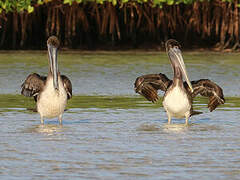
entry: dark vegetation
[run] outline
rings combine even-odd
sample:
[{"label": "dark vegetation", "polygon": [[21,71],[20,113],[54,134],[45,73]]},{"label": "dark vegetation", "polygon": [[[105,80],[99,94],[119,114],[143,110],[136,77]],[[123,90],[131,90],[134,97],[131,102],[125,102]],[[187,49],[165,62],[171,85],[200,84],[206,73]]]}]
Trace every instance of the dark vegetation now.
[{"label": "dark vegetation", "polygon": [[136,48],[159,48],[168,38],[174,38],[183,43],[185,47],[192,48],[204,47],[205,48],[214,48],[218,50],[229,49],[235,50],[240,48],[239,40],[240,14],[240,0],[174,0],[112,0],[30,0],[6,0],[0,2],[0,49],[40,49],[45,48],[46,40],[50,35],[57,35],[61,40],[62,46],[68,48],[95,49]]}]

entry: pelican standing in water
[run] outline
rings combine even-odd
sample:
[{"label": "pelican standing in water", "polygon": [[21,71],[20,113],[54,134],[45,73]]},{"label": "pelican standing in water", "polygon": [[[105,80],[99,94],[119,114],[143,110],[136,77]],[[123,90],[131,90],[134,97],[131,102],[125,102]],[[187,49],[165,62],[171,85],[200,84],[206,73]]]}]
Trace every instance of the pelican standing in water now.
[{"label": "pelican standing in water", "polygon": [[[173,80],[171,80],[164,74],[150,74],[141,76],[136,79],[135,84],[135,92],[140,94],[144,96],[148,100],[154,102],[158,101],[158,96],[157,91],[161,90],[165,92],[163,99],[163,106],[167,113],[168,118],[168,122],[170,125],[172,117],[179,118],[185,118],[185,123],[188,124],[189,117],[195,113],[192,107],[193,98],[199,94],[209,98],[208,108],[211,112],[219,105],[224,104],[225,101],[222,89],[218,85],[211,81],[207,79],[202,79],[195,81],[191,81],[189,80],[185,66],[180,48],[180,44],[176,40],[170,39],[165,44],[166,50],[171,63],[174,74]],[[186,82],[183,82],[183,77],[185,78]]]},{"label": "pelican standing in water", "polygon": [[58,71],[57,53],[60,43],[56,36],[51,36],[47,41],[48,53],[49,71],[47,77],[38,75],[37,73],[30,74],[22,85],[22,89],[21,94],[28,97],[33,97],[37,104],[37,111],[39,112],[41,119],[41,123],[44,124],[44,118],[51,118],[58,117],[60,125],[62,122],[62,118],[67,102],[72,96],[72,85],[70,80],[65,76],[60,74],[59,69]]}]

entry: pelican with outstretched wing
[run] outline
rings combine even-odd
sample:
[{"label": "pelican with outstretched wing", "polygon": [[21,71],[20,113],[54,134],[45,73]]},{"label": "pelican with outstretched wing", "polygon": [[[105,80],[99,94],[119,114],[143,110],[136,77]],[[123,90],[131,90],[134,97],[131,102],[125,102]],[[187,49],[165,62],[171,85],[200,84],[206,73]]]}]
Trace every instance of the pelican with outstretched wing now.
[{"label": "pelican with outstretched wing", "polygon": [[49,70],[47,77],[38,75],[37,73],[30,74],[26,79],[22,85],[21,94],[28,97],[33,97],[37,104],[37,111],[39,112],[41,119],[41,123],[44,124],[44,118],[51,118],[58,117],[60,125],[62,122],[62,118],[67,102],[72,96],[72,85],[70,80],[65,76],[60,74],[59,69],[58,71],[57,53],[60,43],[56,36],[51,36],[47,41],[48,52]]},{"label": "pelican with outstretched wing", "polygon": [[[165,44],[166,50],[172,66],[174,73],[173,81],[171,80],[165,75],[161,73],[159,74],[150,74],[141,76],[136,79],[135,84],[135,92],[139,94],[144,96],[147,100],[155,102],[159,99],[157,90],[161,90],[165,92],[163,99],[163,106],[167,113],[168,118],[168,122],[170,125],[172,117],[179,118],[185,118],[185,123],[188,124],[189,117],[194,114],[192,106],[193,98],[199,94],[209,98],[208,108],[211,112],[219,105],[224,104],[225,101],[222,89],[218,85],[211,81],[207,79],[202,79],[195,81],[190,81],[188,77],[186,69],[180,48],[180,44],[176,40],[170,39]],[[183,76],[186,81],[183,81]]]}]

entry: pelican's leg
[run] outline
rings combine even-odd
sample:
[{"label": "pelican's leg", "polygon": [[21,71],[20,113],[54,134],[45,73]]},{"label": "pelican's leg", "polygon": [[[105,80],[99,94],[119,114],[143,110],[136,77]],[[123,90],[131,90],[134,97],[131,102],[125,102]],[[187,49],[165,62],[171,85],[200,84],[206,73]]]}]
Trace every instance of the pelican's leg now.
[{"label": "pelican's leg", "polygon": [[44,125],[44,120],[42,115],[41,118],[41,124]]},{"label": "pelican's leg", "polygon": [[63,114],[60,114],[58,118],[59,120],[59,124],[62,125],[62,118]]},{"label": "pelican's leg", "polygon": [[189,116],[188,118],[186,115],[185,121],[185,125],[188,125]]},{"label": "pelican's leg", "polygon": [[187,113],[185,116],[185,125],[188,125],[189,117],[190,117],[190,113]]},{"label": "pelican's leg", "polygon": [[168,119],[168,124],[171,124],[171,116],[167,111]]}]

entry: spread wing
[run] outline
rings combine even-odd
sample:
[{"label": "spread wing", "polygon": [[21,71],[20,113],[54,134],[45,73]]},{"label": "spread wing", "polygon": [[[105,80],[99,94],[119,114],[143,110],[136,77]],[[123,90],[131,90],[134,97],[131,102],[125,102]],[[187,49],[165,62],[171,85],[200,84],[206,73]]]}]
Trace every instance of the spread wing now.
[{"label": "spread wing", "polygon": [[[195,81],[191,81],[192,86],[194,91],[193,90],[192,96],[193,98],[199,94],[205,97],[208,97],[209,99],[208,107],[210,111],[212,111],[216,109],[216,107],[222,104],[224,104],[225,101],[222,88],[218,86],[218,85],[211,81],[207,79],[202,79]],[[185,81],[184,85],[189,89]]]},{"label": "spread wing", "polygon": [[72,86],[71,82],[67,76],[63,75],[61,75],[61,76],[65,90],[66,90],[68,99],[72,98]]},{"label": "spread wing", "polygon": [[157,92],[158,90],[167,91],[168,87],[171,85],[172,81],[173,80],[167,79],[169,78],[165,75],[161,73],[159,74],[150,74],[141,76],[136,79],[135,84],[135,92],[138,93],[143,96],[148,100],[154,102],[155,102],[158,100],[158,96]]},{"label": "spread wing", "polygon": [[40,76],[39,74],[35,73],[29,75],[21,86],[22,90],[21,89],[21,94],[28,97],[34,97],[35,101],[37,100],[37,97],[39,93],[43,88],[46,80],[46,77],[44,76]]}]

